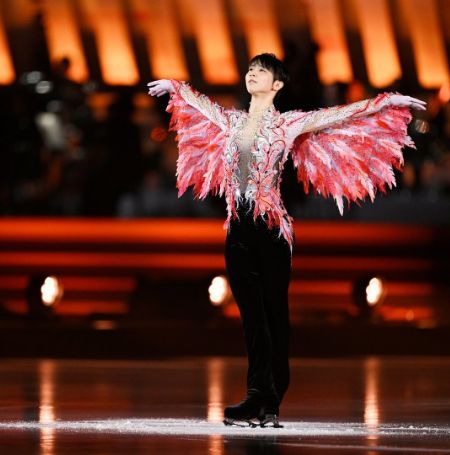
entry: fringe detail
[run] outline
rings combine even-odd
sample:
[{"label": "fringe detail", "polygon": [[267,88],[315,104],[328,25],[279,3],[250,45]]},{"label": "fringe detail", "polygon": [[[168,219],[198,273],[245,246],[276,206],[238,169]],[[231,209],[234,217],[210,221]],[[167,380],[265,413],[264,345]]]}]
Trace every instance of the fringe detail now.
[{"label": "fringe detail", "polygon": [[313,186],[315,192],[325,197],[332,196],[335,200],[341,215],[343,214],[343,197],[347,199],[349,206],[351,201],[359,205],[358,200],[363,200],[368,194],[373,202],[377,190],[386,193],[386,183],[390,189],[396,185],[393,167],[401,171],[404,163],[402,152],[404,146],[416,148],[414,143],[407,133],[407,126],[412,117],[409,108],[389,106],[373,114],[348,120],[336,126],[327,128],[316,133],[308,133],[297,137],[291,149],[294,165],[297,169],[298,180],[303,182],[305,194],[309,192],[309,183]]},{"label": "fringe detail", "polygon": [[177,161],[177,168],[176,172],[178,193],[178,198],[186,191],[189,186],[193,186],[194,197],[198,199],[204,199],[210,191],[213,195],[223,196],[225,189],[225,181],[223,157],[225,149],[225,133],[196,109],[188,104],[178,93],[174,93],[169,102],[166,111],[172,113],[169,130],[178,132],[176,138],[178,142],[179,155]]}]

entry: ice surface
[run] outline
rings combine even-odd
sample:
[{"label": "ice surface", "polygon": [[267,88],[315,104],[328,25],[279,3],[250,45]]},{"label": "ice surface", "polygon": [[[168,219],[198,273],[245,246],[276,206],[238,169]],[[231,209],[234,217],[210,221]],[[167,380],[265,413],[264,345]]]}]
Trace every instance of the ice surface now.
[{"label": "ice surface", "polygon": [[213,422],[197,419],[169,418],[138,418],[122,419],[80,420],[56,420],[52,422],[26,421],[18,421],[0,422],[0,431],[9,430],[40,430],[51,429],[64,432],[87,432],[152,435],[192,435],[207,436],[211,435],[238,436],[279,436],[300,437],[304,436],[343,437],[348,436],[355,437],[386,436],[425,437],[450,437],[450,426],[443,425],[397,424],[381,424],[375,427],[369,427],[362,423],[348,422],[344,423],[308,421],[281,421],[285,428],[259,428],[227,426],[220,422]]}]

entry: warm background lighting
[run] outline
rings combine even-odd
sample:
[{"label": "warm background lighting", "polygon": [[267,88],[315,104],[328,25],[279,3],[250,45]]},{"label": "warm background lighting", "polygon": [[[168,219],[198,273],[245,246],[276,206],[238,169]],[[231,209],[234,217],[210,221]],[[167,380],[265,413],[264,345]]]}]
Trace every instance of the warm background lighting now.
[{"label": "warm background lighting", "polygon": [[104,83],[114,85],[132,85],[138,83],[139,77],[129,33],[127,27],[121,1],[115,0],[110,0],[106,1],[98,0],[81,0],[82,10],[87,19],[88,24],[95,36],[102,76]]},{"label": "warm background lighting", "polygon": [[307,4],[310,12],[310,21],[313,37],[319,46],[320,50],[317,57],[317,62],[319,74],[322,83],[327,84],[331,84],[338,81],[343,82],[349,82],[353,79],[353,75],[345,35],[340,9],[337,0],[309,0]]},{"label": "warm background lighting", "polygon": [[0,16],[0,84],[9,84],[13,82],[15,78],[15,73],[12,62],[10,53],[3,22]]},{"label": "warm background lighting", "polygon": [[208,289],[209,295],[210,300],[213,305],[218,306],[223,305],[227,300],[230,296],[231,292],[229,286],[227,278],[223,276],[218,276],[212,279],[211,284]]},{"label": "warm background lighting", "polygon": [[390,18],[389,13],[387,0],[355,0],[356,10],[360,25],[359,29],[361,36],[369,81],[375,87],[381,88],[390,84],[401,77],[401,71]]},{"label": "warm background lighting", "polygon": [[78,82],[83,82],[87,80],[89,75],[81,41],[80,32],[75,16],[72,4],[69,0],[53,0],[44,3],[44,19],[48,45],[51,60],[55,62],[65,57],[69,58],[71,64],[67,76],[71,79]]},{"label": "warm background lighting", "polygon": [[238,14],[247,44],[248,55],[253,56],[265,52],[275,53],[278,58],[282,59],[284,54],[278,27],[275,19],[274,10],[274,6],[271,0],[234,0],[233,5]]},{"label": "warm background lighting", "polygon": [[384,286],[382,280],[376,277],[371,279],[370,280],[368,285],[366,288],[366,299],[368,304],[372,306],[376,305],[381,302],[384,292]]},{"label": "warm background lighting", "polygon": [[450,101],[450,82],[446,84],[445,84],[440,88],[439,93],[439,99],[442,104],[445,104]]},{"label": "warm background lighting", "polygon": [[436,88],[444,84],[449,82],[448,63],[445,50],[445,45],[439,19],[439,10],[435,0],[399,0],[403,19],[406,22],[412,43],[418,78],[421,85],[426,88]]},{"label": "warm background lighting", "polygon": [[224,6],[222,0],[210,0],[206,2],[202,0],[179,0],[184,3],[185,9],[191,12],[189,16],[192,23],[194,33],[198,48],[200,60],[204,78],[209,84],[230,84],[237,83],[239,79],[238,73],[232,46],[230,31],[227,25]]},{"label": "warm background lighting", "polygon": [[167,0],[163,1],[155,0],[132,0],[131,4],[133,11],[133,26],[141,35],[145,37],[147,43],[149,60],[151,64],[152,75],[156,78],[167,78],[181,80],[185,80],[189,78],[182,46],[181,32],[176,21],[176,3],[172,0]]},{"label": "warm background lighting", "polygon": [[62,283],[54,276],[49,276],[45,278],[43,285],[40,287],[41,293],[41,299],[43,304],[47,306],[52,306],[58,303],[61,299],[63,294],[63,290]]}]

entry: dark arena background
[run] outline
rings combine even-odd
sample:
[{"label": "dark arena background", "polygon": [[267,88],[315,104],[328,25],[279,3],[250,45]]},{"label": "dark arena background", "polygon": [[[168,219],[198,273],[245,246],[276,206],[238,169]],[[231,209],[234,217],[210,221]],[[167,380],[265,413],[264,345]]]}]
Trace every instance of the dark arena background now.
[{"label": "dark arena background", "polygon": [[[298,454],[450,453],[450,0],[0,0],[0,453],[9,454]],[[341,217],[333,200],[303,191],[289,160],[283,175],[282,193],[287,209],[296,221],[289,299],[291,326],[291,383],[279,415],[283,428],[244,428],[223,426],[223,408],[245,396],[246,353],[238,309],[229,288],[224,259],[226,203],[217,196],[195,201],[191,190],[178,199],[176,184],[177,145],[165,110],[169,97],[151,98],[147,93],[147,82],[157,79],[185,80],[223,106],[247,109],[249,101],[242,78],[250,56],[271,51],[284,60],[291,78],[276,108],[310,110],[367,99],[385,91],[411,95],[427,102],[427,111],[414,111],[408,130],[418,149],[404,148],[404,172],[395,171],[397,187],[359,205],[351,204]]]}]

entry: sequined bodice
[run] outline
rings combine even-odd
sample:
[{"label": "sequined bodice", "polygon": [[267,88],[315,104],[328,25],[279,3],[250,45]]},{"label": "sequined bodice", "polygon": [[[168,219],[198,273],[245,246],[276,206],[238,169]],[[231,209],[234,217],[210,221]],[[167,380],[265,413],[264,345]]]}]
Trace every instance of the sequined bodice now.
[{"label": "sequined bodice", "polygon": [[240,191],[243,196],[245,194],[250,175],[250,166],[252,159],[252,151],[255,140],[256,134],[260,125],[264,113],[260,113],[257,115],[248,117],[242,128],[238,132],[236,136],[236,143],[239,151]]}]

